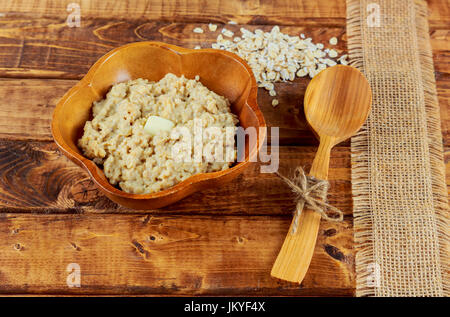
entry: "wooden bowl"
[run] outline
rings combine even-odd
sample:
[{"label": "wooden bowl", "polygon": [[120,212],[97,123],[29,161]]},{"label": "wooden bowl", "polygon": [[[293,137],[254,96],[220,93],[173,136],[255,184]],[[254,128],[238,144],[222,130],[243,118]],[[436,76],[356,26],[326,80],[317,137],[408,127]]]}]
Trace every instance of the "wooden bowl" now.
[{"label": "wooden bowl", "polygon": [[[64,154],[75,163],[87,170],[98,188],[111,200],[121,205],[135,209],[153,209],[171,204],[197,191],[215,186],[220,186],[240,174],[256,157],[266,134],[265,129],[258,129],[265,126],[265,120],[257,104],[257,85],[251,69],[243,60],[233,53],[212,49],[193,50],[158,42],[139,42],[126,45],[113,50],[98,60],[81,81],[67,92],[57,104],[52,118],[52,132],[54,140]],[[173,73],[178,76],[184,75],[192,80],[198,74],[203,85],[230,100],[232,112],[238,115],[242,128],[255,127],[258,135],[258,141],[252,145],[246,144],[245,159],[224,171],[196,174],[168,189],[150,194],[129,194],[115,187],[109,183],[102,170],[91,160],[83,156],[76,143],[82,134],[85,122],[91,118],[91,108],[94,101],[102,100],[113,84],[133,79],[142,78],[157,82],[168,73]]]}]

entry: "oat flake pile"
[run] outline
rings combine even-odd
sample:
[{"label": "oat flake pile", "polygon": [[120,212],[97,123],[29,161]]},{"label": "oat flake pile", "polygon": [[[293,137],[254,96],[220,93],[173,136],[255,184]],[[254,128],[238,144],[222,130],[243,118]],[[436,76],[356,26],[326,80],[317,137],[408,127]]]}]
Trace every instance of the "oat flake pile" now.
[{"label": "oat flake pile", "polygon": [[[339,63],[346,65],[348,64],[347,55],[343,55],[338,58],[338,54],[336,50],[332,48],[326,48],[323,43],[313,43],[311,38],[306,38],[305,34],[301,34],[297,36],[292,36],[281,32],[279,26],[274,26],[270,32],[264,32],[258,28],[253,32],[243,28],[240,29],[240,36],[225,27],[221,29],[220,33],[217,37],[217,42],[212,44],[212,48],[225,50],[235,53],[246,61],[253,71],[259,87],[264,88],[269,91],[270,96],[275,97],[276,93],[274,83],[279,82],[293,81],[297,77],[303,77],[308,76],[312,78],[322,70],[329,66],[333,66]],[[337,38],[332,37],[327,45],[332,47],[338,43]],[[208,29],[212,32],[217,31],[217,25],[213,24],[209,24]],[[193,29],[193,33],[204,33],[203,29],[199,27]],[[273,98],[272,105],[275,107],[279,104],[277,99]],[[229,24],[235,24],[231,20]],[[200,45],[195,47],[199,49]]]}]

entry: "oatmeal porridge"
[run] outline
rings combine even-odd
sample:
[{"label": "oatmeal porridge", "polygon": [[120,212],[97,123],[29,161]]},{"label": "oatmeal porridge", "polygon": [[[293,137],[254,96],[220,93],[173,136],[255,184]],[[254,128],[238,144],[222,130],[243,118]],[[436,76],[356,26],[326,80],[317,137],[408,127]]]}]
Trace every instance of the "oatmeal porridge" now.
[{"label": "oatmeal porridge", "polygon": [[[152,82],[145,79],[132,80],[114,85],[104,99],[93,104],[93,119],[85,123],[83,136],[77,141],[84,155],[102,167],[105,175],[111,184],[119,186],[123,191],[136,194],[153,193],[170,187],[195,174],[227,170],[235,159],[234,134],[238,121],[237,116],[231,113],[229,101],[205,87],[197,80],[191,80],[172,74],[168,74],[158,82]],[[173,154],[175,148],[186,157],[193,159],[181,159]],[[201,149],[213,149],[209,152],[196,151],[195,147],[200,141]],[[184,133],[175,133],[175,131],[188,131],[192,136],[192,143]],[[227,153],[220,161],[215,154]],[[199,128],[202,132],[199,140],[195,133]],[[214,128],[217,133],[211,133],[210,128]],[[200,159],[195,159],[195,151]]]}]

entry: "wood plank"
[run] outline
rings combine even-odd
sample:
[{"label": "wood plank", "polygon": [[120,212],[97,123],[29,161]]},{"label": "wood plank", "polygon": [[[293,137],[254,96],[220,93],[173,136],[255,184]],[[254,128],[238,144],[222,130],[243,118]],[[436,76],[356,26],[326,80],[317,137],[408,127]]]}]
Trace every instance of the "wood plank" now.
[{"label": "wood plank", "polygon": [[[189,47],[202,43],[203,47],[208,47],[214,40],[217,34],[209,32],[199,35],[192,32],[193,28],[200,25],[206,30],[206,24],[172,23],[136,20],[132,21],[123,21],[100,19],[87,19],[82,29],[65,27],[64,20],[55,21],[49,18],[43,18],[31,21],[7,16],[0,30],[0,76],[11,77],[73,78],[79,80],[99,57],[111,49],[129,42],[144,40],[158,40]],[[259,103],[270,126],[278,126],[281,130],[281,143],[293,145],[303,144],[317,145],[305,122],[302,109],[304,89],[310,80],[302,78],[293,82],[277,84],[280,106],[274,109],[271,105],[271,99],[266,91],[260,89]],[[19,102],[20,113],[24,112],[28,122],[24,127],[21,123],[18,130],[7,127],[0,132],[4,137],[23,139],[51,140],[47,123],[44,119],[32,124],[38,129],[28,129],[28,123],[38,114],[42,112],[50,113],[52,109],[35,109],[34,100],[48,100],[52,106],[74,82],[66,85],[63,81],[31,82],[29,86],[25,81],[15,83],[4,81],[4,87],[0,87],[0,94],[11,94],[14,99],[7,102]],[[449,116],[448,111],[450,83],[450,56],[447,38],[449,30],[434,30],[431,34],[440,101],[442,105],[442,116],[444,137],[450,145],[448,124]],[[318,41],[326,42],[333,36],[339,37],[338,51],[345,52],[346,46],[346,37],[344,28],[340,27],[335,28],[287,26],[281,29],[290,34],[304,33]],[[0,105],[5,114],[12,114],[11,105]],[[270,26],[253,25],[249,29],[261,28],[269,31]],[[227,28],[239,31],[239,26],[227,25]],[[17,88],[13,91],[5,86],[10,84]],[[20,105],[25,102],[32,105],[28,110],[29,105]],[[48,84],[52,87],[42,87]],[[22,90],[28,90],[25,95]],[[21,89],[18,85],[25,85]],[[36,97],[29,98],[30,94]]]},{"label": "wood plank", "polygon": [[449,147],[450,145],[450,84],[450,73],[444,74],[440,73],[436,73],[436,87],[440,109],[441,128],[442,130],[444,147]]},{"label": "wood plank", "polygon": [[[181,46],[193,48],[197,45],[204,47],[210,47],[220,33],[221,27],[215,32],[209,32],[206,23],[171,23],[158,21],[138,20],[116,20],[95,18],[85,19],[81,28],[68,28],[63,17],[58,20],[50,18],[43,18],[31,20],[13,16],[3,18],[0,30],[0,77],[30,77],[80,79],[97,59],[112,49],[131,42],[150,40],[164,42]],[[303,33],[317,41],[321,41],[328,45],[328,40],[335,35],[342,40],[335,48],[341,52],[345,49],[344,27],[332,28],[327,28],[292,26],[284,26],[282,31],[292,35],[299,35]],[[273,26],[265,25],[250,25],[248,29],[253,30],[258,28],[268,31]],[[239,34],[241,25],[226,25],[227,28]],[[201,27],[206,31],[202,34],[196,34],[192,32],[195,27]]]},{"label": "wood plank", "polygon": [[450,7],[448,1],[434,0],[427,0],[429,15],[428,17],[430,28],[438,27],[450,29]]},{"label": "wood plank", "polygon": [[[186,47],[194,48],[197,44],[203,47],[210,47],[215,40],[220,31],[208,32],[207,24],[197,23],[171,23],[158,21],[138,20],[116,20],[95,18],[85,19],[82,28],[68,28],[64,19],[41,18],[31,20],[13,16],[3,18],[0,30],[0,77],[31,77],[69,79],[80,79],[97,59],[112,49],[131,42],[150,40],[161,41]],[[314,42],[321,42],[330,47],[328,40],[332,37],[337,37],[339,41],[337,46],[332,46],[340,53],[344,53],[346,49],[345,27],[284,26],[280,30],[291,35],[298,35],[302,33],[313,38]],[[431,31],[431,43],[435,54],[436,68],[438,72],[450,73],[450,58],[449,54],[448,29],[439,29]],[[249,25],[248,29],[253,30],[258,28],[267,31],[273,26],[265,25]],[[238,36],[241,25],[226,25],[227,29],[233,30]],[[202,34],[196,34],[192,32],[195,27],[201,27],[206,31]]]},{"label": "wood plank", "polygon": [[[0,99],[0,138],[18,140],[29,140],[52,141],[50,126],[53,110],[56,104],[66,91],[75,84],[76,80],[22,79],[0,79],[0,96],[6,96]],[[264,89],[258,89],[258,103],[269,127],[279,127],[280,131],[279,141],[281,145],[298,145],[317,146],[317,141],[307,125],[303,112],[303,97],[309,79],[301,78],[292,83],[282,83],[276,84],[280,103],[279,107],[273,108],[271,104],[272,99]],[[437,88],[441,110],[441,123],[445,146],[450,146],[450,74],[439,74],[437,78]],[[348,146],[348,141],[342,144]]]},{"label": "wood plank", "polygon": [[[68,212],[124,212],[100,194],[84,172],[59,153],[55,144],[44,142],[31,142],[18,140],[13,138],[13,140],[4,139],[0,141],[0,159],[2,175],[0,185],[0,205],[3,211],[23,211],[60,212],[64,209]],[[194,195],[171,207],[163,210],[167,212],[206,212],[245,213],[247,202],[254,203],[247,213],[256,213],[269,214],[280,208],[287,212],[293,209],[292,202],[283,198],[289,195],[289,188],[281,186],[279,180],[273,175],[260,175],[258,166],[255,166],[238,179],[217,191],[213,190]],[[10,106],[4,104],[0,109],[1,117],[10,119],[1,121],[0,130],[3,136],[10,136],[20,132],[34,138],[41,133],[48,136],[49,123],[51,111],[49,105],[52,94],[46,97],[47,92],[54,92],[43,84],[31,89],[33,80],[16,81],[17,85],[0,85],[0,90],[6,87],[5,94],[14,100],[16,98],[31,100],[33,104],[27,104],[17,107],[15,102]],[[332,178],[331,201],[351,213],[349,148],[344,146],[333,150],[332,165],[330,174]],[[281,169],[293,170],[295,166],[311,164],[316,147],[282,147],[280,153]],[[233,201],[223,200],[228,194],[239,191],[246,199]],[[447,123],[448,132],[448,107],[442,107],[447,117],[442,120]],[[31,91],[45,95],[35,99]],[[211,207],[210,200],[222,202]],[[42,104],[33,105],[34,100],[42,100]],[[264,198],[257,197],[264,192]],[[332,197],[342,197],[345,199],[336,199]],[[26,112],[31,109],[35,111]]]},{"label": "wood plank", "polygon": [[51,122],[52,114],[57,102],[65,93],[69,89],[76,84],[76,81],[58,80],[20,80],[0,79],[0,96],[4,96],[0,101],[0,136],[4,138],[19,140],[34,140],[53,141],[51,133]]},{"label": "wood plank", "polygon": [[[314,255],[309,272],[300,286],[270,278],[270,269],[283,240],[290,222],[290,217],[181,216],[129,215],[43,215],[37,216],[2,214],[0,218],[0,294],[108,294],[203,295],[353,295],[355,282],[354,271],[354,255],[351,220],[341,223],[322,222]],[[70,263],[78,263],[81,270],[81,287],[69,288],[65,282],[69,273],[65,270]]]},{"label": "wood plank", "polygon": [[[345,24],[346,5],[344,1],[338,1],[320,0],[316,1],[298,0],[288,0],[284,1],[266,0],[229,1],[211,0],[206,1],[198,0],[181,0],[177,1],[151,0],[135,0],[123,2],[97,0],[85,1],[80,1],[82,17],[87,18],[91,17],[100,18],[136,19],[182,21],[213,21],[225,23],[231,20],[241,23],[252,24],[286,24],[297,25],[305,23],[320,23],[324,25]],[[74,1],[68,0],[59,1],[51,0],[24,0],[20,1],[12,0],[6,0],[2,8],[3,12],[18,15],[28,14],[37,17],[48,16],[53,18],[66,17],[68,13],[66,12],[67,5]]]},{"label": "wood plank", "polygon": [[[69,213],[128,213],[145,212],[126,209],[115,204],[98,191],[86,172],[61,154],[54,143],[0,140],[0,212]],[[268,215],[290,215],[295,208],[292,192],[275,174],[261,174],[259,166],[256,162],[240,176],[229,184],[194,194],[175,204],[152,212],[153,213],[188,214],[213,214]],[[340,147],[333,150],[330,171],[330,179],[331,185],[329,201],[349,216],[352,211],[350,172],[350,155],[348,147]],[[305,166],[309,170],[316,148],[312,147],[279,147],[280,173],[288,175],[298,166]]]},{"label": "wood plank", "polygon": [[[5,139],[51,141],[53,140],[50,129],[52,114],[57,102],[77,81],[73,80],[27,79],[0,79],[0,96],[8,96],[8,98],[0,99],[0,137]],[[299,79],[294,83],[277,84],[280,104],[277,108],[273,108],[271,104],[272,97],[263,89],[259,89],[258,96],[258,103],[264,114],[269,127],[280,127],[280,144],[285,145],[289,144],[316,145],[317,141],[307,125],[302,109],[302,102],[308,79]]]},{"label": "wood plank", "polygon": [[[130,19],[143,18],[150,20],[187,21],[209,21],[226,22],[231,20],[244,24],[269,24],[292,25],[312,24],[321,25],[345,25],[346,9],[345,1],[318,0],[314,1],[302,0],[287,0],[283,1],[269,0],[226,1],[214,0],[203,1],[199,0],[184,0],[173,2],[161,0],[136,0],[121,2],[100,0],[80,1],[82,17],[89,17]],[[73,0],[3,0],[2,11],[8,14],[28,14],[37,17],[47,16],[58,17],[67,15],[67,6]],[[429,23],[431,27],[450,27],[450,10],[447,2],[439,0],[428,0],[429,16]]]},{"label": "wood plank", "polygon": [[[168,23],[154,22],[149,23],[135,22],[131,23],[93,19],[82,31],[68,28],[63,22],[54,24],[54,20],[44,18],[31,23],[18,19],[4,20],[4,27],[0,29],[0,76],[6,77],[81,78],[98,58],[111,49],[129,42],[150,39],[163,41],[193,48],[199,40],[192,31],[197,24]],[[0,125],[4,127],[0,133],[5,137],[23,139],[52,140],[48,128],[49,121],[33,122],[33,126],[40,125],[34,129],[29,129],[28,123],[40,112],[52,113],[51,107],[46,106],[56,104],[57,100],[74,82],[67,84],[63,81],[17,82],[3,81],[0,93],[11,94],[12,99],[8,99],[9,103],[19,102],[20,113],[27,118],[26,125],[19,124],[18,130],[9,128],[9,119],[4,118]],[[309,80],[304,77],[291,83],[276,84],[279,95],[280,106],[275,109],[271,106],[271,98],[266,90],[260,89],[259,103],[266,116],[269,126],[276,126],[280,128],[281,143],[294,145],[299,144],[317,145],[316,141],[306,124],[301,107],[304,92]],[[316,38],[327,40],[335,35],[343,40],[336,46],[338,50],[343,51],[345,47],[344,30],[340,28],[321,29],[317,28],[285,27],[283,30],[291,34],[299,34],[303,32]],[[210,46],[218,32],[205,34],[204,46]],[[38,103],[45,106],[37,110],[33,100],[46,100],[51,103]],[[10,105],[5,105],[4,113],[8,115],[14,114]],[[267,26],[251,26],[250,29],[261,27],[266,30],[271,29]],[[239,26],[228,26],[238,32]],[[56,85],[55,89],[45,86]],[[13,86],[14,90],[7,87],[8,85]],[[24,100],[27,104],[22,106]]]}]

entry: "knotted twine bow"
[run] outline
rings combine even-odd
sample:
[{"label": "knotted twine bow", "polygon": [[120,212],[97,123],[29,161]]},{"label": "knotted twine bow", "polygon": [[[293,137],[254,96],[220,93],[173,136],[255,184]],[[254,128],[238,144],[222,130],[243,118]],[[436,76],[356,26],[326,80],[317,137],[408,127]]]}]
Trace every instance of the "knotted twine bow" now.
[{"label": "knotted twine bow", "polygon": [[322,218],[329,221],[337,222],[343,220],[343,215],[342,211],[332,206],[326,202],[327,193],[329,186],[329,181],[317,179],[315,177],[306,175],[302,167],[297,167],[294,173],[294,176],[292,180],[278,173],[275,173],[288,184],[296,195],[296,210],[294,214],[294,219],[292,229],[292,234],[295,234],[297,230],[300,217],[302,211],[305,207],[320,214]]}]

